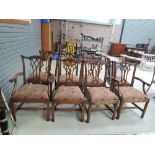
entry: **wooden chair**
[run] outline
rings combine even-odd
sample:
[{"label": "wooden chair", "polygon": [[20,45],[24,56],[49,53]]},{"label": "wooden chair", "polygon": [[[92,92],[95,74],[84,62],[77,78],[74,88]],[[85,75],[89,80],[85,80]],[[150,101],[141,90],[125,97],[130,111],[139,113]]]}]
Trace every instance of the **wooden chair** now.
[{"label": "wooden chair", "polygon": [[[49,85],[45,85],[40,82],[41,76],[41,69],[43,66],[43,57],[39,56],[32,56],[28,57],[22,56],[23,66],[23,72],[18,73],[9,81],[14,83],[14,85],[12,93],[10,100],[11,106],[12,114],[15,120],[16,120],[16,111],[20,109],[32,109],[37,110],[42,109],[47,111],[47,115],[46,118],[48,122],[50,115],[49,97],[50,95],[50,83]],[[31,81],[27,81],[26,76],[26,70],[28,66],[24,63],[27,59],[30,63],[31,68],[32,66],[32,83],[29,82]],[[42,103],[46,104],[46,108],[37,108],[27,107],[23,107],[21,106],[25,103]],[[17,84],[17,80],[19,76],[22,76],[23,78],[23,85],[16,91]],[[16,109],[15,103],[17,102],[21,102],[21,103]],[[49,73],[46,80],[50,79],[50,75]]]},{"label": "wooden chair", "polygon": [[[113,119],[114,119],[116,115],[118,106],[119,106],[119,99],[115,94],[113,91],[112,86],[109,90],[109,88],[106,88],[106,81],[107,67],[107,63],[104,61],[90,61],[86,63],[85,64],[85,73],[87,73],[88,73],[88,76],[85,74],[85,88],[88,99],[89,107],[87,111],[87,121],[89,124],[90,118],[90,116],[92,111],[101,110],[109,110],[113,112],[112,120]],[[97,109],[91,107],[94,105],[105,105],[106,107],[106,109],[97,108]],[[92,77],[91,80],[86,79],[90,76]],[[113,105],[114,107],[113,109],[108,105]],[[102,75],[102,80],[100,79],[101,77]],[[90,66],[88,69],[87,66]],[[102,74],[101,72],[102,70]]]},{"label": "wooden chair", "polygon": [[[118,96],[120,100],[120,105],[118,109],[117,115],[117,119],[121,118],[120,117],[121,112],[123,108],[127,109],[128,108],[130,109],[137,108],[141,111],[142,111],[141,118],[143,118],[147,108],[149,102],[149,98],[146,94],[145,90],[145,85],[148,85],[148,83],[147,83],[143,80],[141,78],[135,77],[136,67],[137,66],[133,66],[133,68],[134,76],[133,76],[130,84],[128,84],[122,85],[122,81],[117,80],[115,77],[112,77],[112,80],[115,84],[115,91]],[[139,89],[134,88],[134,84],[135,80],[142,82],[143,88],[143,92],[138,90]],[[129,69],[128,67],[122,67],[121,71],[123,72],[121,73],[126,73]],[[136,104],[134,103],[138,103],[140,102],[144,102],[145,103],[144,108],[142,108]],[[132,103],[133,107],[123,107],[126,103]],[[125,65],[123,66],[126,66],[126,62]],[[141,103],[139,104],[143,104]]]},{"label": "wooden chair", "polygon": [[[25,77],[24,81],[26,82],[26,80],[29,82],[27,83],[39,84],[43,84],[49,86],[50,90],[50,98],[52,101],[52,91],[53,93],[52,87],[53,83],[55,79],[55,78],[54,74],[51,73],[51,69],[52,59],[51,55],[46,55],[46,57],[40,56],[31,56],[27,57],[25,56],[21,56],[22,60],[23,68],[24,71],[26,68],[26,64],[24,64],[28,61],[30,69],[32,72],[28,78],[27,79],[26,73],[27,72],[23,72],[25,73],[24,77]],[[43,62],[37,62],[41,60]],[[38,65],[40,66],[37,66]]]},{"label": "wooden chair", "polygon": [[64,73],[65,80],[61,85],[59,84],[61,74],[58,78],[58,86],[55,93],[53,97],[52,108],[52,119],[53,123],[55,121],[55,117],[54,116],[55,110],[59,111],[64,110],[78,110],[76,109],[71,109],[63,108],[65,109],[56,108],[57,105],[62,104],[72,104],[79,105],[80,107],[81,113],[82,111],[81,119],[82,123],[84,121],[85,105],[85,98],[80,88],[80,82],[78,77],[76,83],[75,82],[74,76],[76,72],[76,69],[78,61],[76,59],[69,57],[68,58],[62,59],[61,62],[62,63],[61,67],[62,67],[62,65],[65,70],[65,75]]}]

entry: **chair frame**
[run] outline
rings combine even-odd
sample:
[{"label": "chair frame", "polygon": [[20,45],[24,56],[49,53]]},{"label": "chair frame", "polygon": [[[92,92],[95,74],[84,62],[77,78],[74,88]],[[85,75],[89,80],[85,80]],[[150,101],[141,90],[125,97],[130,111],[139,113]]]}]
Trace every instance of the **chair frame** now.
[{"label": "chair frame", "polygon": [[[52,122],[56,121],[55,120],[55,114],[54,116],[55,111],[81,111],[81,122],[85,121],[84,120],[85,108],[85,100],[59,100],[61,99],[57,100],[53,98],[55,97],[53,97],[52,104]],[[65,69],[66,81],[63,85],[68,86],[79,86],[80,89],[80,77],[79,79],[79,83],[77,83],[75,84],[73,80],[73,76],[75,71],[76,71],[77,63],[78,65],[78,60],[73,58],[74,57],[68,57],[64,59],[61,59],[61,61],[59,61],[57,65],[59,65],[56,67],[59,67],[57,71],[58,73],[58,80],[59,82],[59,77],[61,74],[61,68],[63,67]],[[58,103],[59,104],[63,104],[61,103],[66,104],[77,104],[79,105],[79,109],[75,108],[57,108]],[[56,92],[58,87],[62,85],[58,83],[56,87],[55,94]],[[63,62],[63,66],[62,65],[61,63]]]},{"label": "chair frame", "polygon": [[[33,72],[33,76],[38,82],[36,83],[40,83],[39,81],[40,79],[40,73],[41,69],[43,66],[43,57],[39,56],[29,56],[31,57],[20,56],[22,57],[23,67],[23,72],[16,73],[14,77],[9,80],[9,82],[13,83],[13,88],[10,100],[10,102],[12,114],[16,122],[16,111],[19,110],[47,110],[47,115],[46,120],[49,121],[50,117],[50,103],[49,105],[51,94],[50,87],[51,87],[49,83],[48,88],[48,94],[49,98],[48,100],[40,99],[32,99],[34,100],[22,99],[22,100],[19,98],[14,99],[12,98],[16,91],[17,85],[17,80],[21,75],[23,78],[23,84],[19,89],[24,85],[29,83],[26,79],[26,70],[25,59],[29,59],[32,66]],[[37,103],[42,103],[46,104],[47,107],[46,108],[42,108],[34,107],[36,108],[28,107],[23,107],[21,106],[25,103],[32,103],[30,102]],[[17,107],[15,107],[15,103],[17,102],[21,102],[21,104]],[[38,75],[39,75],[39,76],[35,76],[35,74]],[[37,69],[34,69],[35,68]]]},{"label": "chair frame", "polygon": [[[99,101],[94,102],[94,100],[93,102],[88,94],[87,86],[90,87],[104,87],[108,89],[108,87],[106,87],[107,70],[108,69],[107,66],[108,65],[106,61],[102,61],[101,59],[100,61],[96,60],[98,61],[94,61],[84,62],[86,63],[90,63],[92,65],[91,68],[92,69],[90,73],[92,75],[94,80],[92,81],[92,85],[87,85],[87,74],[85,76],[86,83],[85,84],[85,90],[87,97],[89,105],[88,109],[87,110],[87,121],[85,122],[89,123],[90,122],[90,118],[91,112],[96,111],[107,110],[111,110],[109,111],[113,112],[112,119],[113,120],[115,119],[118,107],[119,107],[119,100],[115,101],[117,102],[115,103],[110,103],[112,104],[114,105],[114,109],[113,109],[106,104],[111,104],[109,103],[111,102],[105,101],[100,101],[101,102],[101,105],[105,105],[106,108],[92,108],[92,106],[99,102]],[[99,85],[99,76],[103,65],[105,65],[104,70],[105,68],[105,72],[104,79],[102,85]],[[110,91],[115,93],[113,88],[113,87],[112,83],[110,86]],[[87,73],[87,67],[85,63],[85,72]]]},{"label": "chair frame", "polygon": [[[120,116],[122,109],[140,109],[138,110],[142,111],[141,118],[143,118],[145,114],[147,107],[149,103],[150,99],[148,99],[144,101],[144,99],[142,100],[138,99],[140,100],[136,100],[138,101],[135,103],[135,101],[133,103],[133,100],[130,100],[129,102],[129,100],[125,102],[124,100],[123,102],[123,99],[119,91],[119,87],[120,87],[119,81],[114,78],[112,78],[112,80],[115,86],[114,85],[115,89],[115,92],[119,98],[120,100],[120,105],[117,112],[117,117],[115,118],[119,119],[120,117]],[[143,92],[146,96],[146,93],[144,91],[144,86],[148,84],[143,80],[142,79],[137,77],[133,77],[133,80],[130,86],[126,86],[129,87],[133,87],[134,83],[134,80],[136,80],[140,81],[143,85]],[[143,109],[139,106],[137,104],[135,104],[139,102],[145,102],[144,108]],[[124,107],[122,106],[126,103],[132,103],[133,106],[131,107]]]}]

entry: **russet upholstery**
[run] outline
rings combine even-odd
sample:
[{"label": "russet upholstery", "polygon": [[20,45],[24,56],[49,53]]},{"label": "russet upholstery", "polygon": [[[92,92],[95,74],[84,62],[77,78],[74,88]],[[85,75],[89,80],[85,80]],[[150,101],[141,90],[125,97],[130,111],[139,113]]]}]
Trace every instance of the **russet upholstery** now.
[{"label": "russet upholstery", "polygon": [[113,103],[118,102],[119,99],[118,98],[115,94],[116,93],[111,92],[108,88],[102,87],[87,87],[88,95],[89,95],[92,102],[99,103],[105,103],[109,104]]},{"label": "russet upholstery", "polygon": [[123,101],[127,101],[138,102],[142,102],[148,100],[148,96],[143,93],[135,88],[131,87],[120,87],[119,90],[120,94],[122,97]]},{"label": "russet upholstery", "polygon": [[25,85],[24,85],[17,91],[15,93],[12,97],[13,100],[17,102],[22,100],[26,100],[28,103],[28,101],[32,102],[34,100],[40,100],[47,101],[49,100],[48,93],[48,86],[39,84],[27,84]]},{"label": "russet upholstery", "polygon": [[58,87],[58,88],[55,95],[54,94],[53,100],[82,100],[84,101],[85,99],[83,94],[78,86],[62,86]]}]

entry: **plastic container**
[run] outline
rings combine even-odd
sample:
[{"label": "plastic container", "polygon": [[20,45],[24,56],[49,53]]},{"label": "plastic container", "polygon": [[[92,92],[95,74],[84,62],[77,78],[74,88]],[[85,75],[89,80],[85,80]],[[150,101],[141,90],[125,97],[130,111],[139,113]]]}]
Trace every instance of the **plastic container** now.
[{"label": "plastic container", "polygon": [[41,19],[41,23],[50,23],[50,19]]},{"label": "plastic container", "polygon": [[60,60],[61,57],[60,52],[54,52],[52,56],[53,58],[53,60]]}]

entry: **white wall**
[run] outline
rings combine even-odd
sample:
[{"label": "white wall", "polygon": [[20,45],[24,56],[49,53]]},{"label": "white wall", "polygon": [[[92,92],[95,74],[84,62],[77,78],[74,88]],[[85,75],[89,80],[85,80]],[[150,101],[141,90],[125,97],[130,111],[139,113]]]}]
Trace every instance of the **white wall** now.
[{"label": "white wall", "polygon": [[155,47],[155,19],[126,19],[125,21],[124,32],[123,30],[122,40],[121,42],[126,44],[130,44],[135,45],[138,43],[148,43],[148,38],[152,38],[154,40],[151,40],[149,48],[150,50],[154,45]]}]

